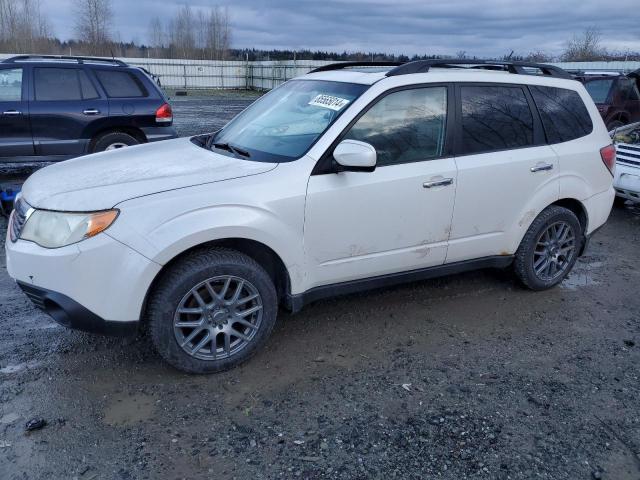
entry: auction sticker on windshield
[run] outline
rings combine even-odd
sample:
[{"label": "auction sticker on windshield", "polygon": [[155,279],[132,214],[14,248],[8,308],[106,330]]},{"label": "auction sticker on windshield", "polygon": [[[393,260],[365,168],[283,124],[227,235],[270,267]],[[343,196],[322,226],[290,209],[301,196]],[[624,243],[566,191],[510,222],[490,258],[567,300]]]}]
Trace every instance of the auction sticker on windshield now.
[{"label": "auction sticker on windshield", "polygon": [[321,107],[330,109],[336,111],[340,110],[350,102],[349,100],[342,98],[324,94],[318,94],[313,100],[309,102],[309,105]]}]

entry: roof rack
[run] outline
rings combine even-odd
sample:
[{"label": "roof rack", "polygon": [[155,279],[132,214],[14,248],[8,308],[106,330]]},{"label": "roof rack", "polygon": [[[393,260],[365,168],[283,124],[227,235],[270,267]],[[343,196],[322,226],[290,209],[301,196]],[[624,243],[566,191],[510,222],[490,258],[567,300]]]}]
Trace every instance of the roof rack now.
[{"label": "roof rack", "polygon": [[463,59],[430,59],[428,60],[420,60],[403,63],[399,62],[345,62],[330,64],[314,69],[310,73],[338,70],[353,67],[368,67],[372,66],[381,67],[393,67],[386,74],[387,77],[393,76],[417,73],[427,73],[431,67],[444,68],[459,68],[464,65],[469,66],[461,68],[467,68],[491,70],[505,71],[515,74],[532,74],[525,69],[538,69],[544,75],[560,78],[573,79],[572,75],[558,67],[546,64],[510,61],[479,60]]},{"label": "roof rack", "polygon": [[326,65],[316,68],[308,73],[313,73],[336,70],[355,67],[396,67],[404,64],[401,62],[391,62],[369,61],[354,61],[350,62],[344,62],[334,63]]},{"label": "roof rack", "polygon": [[87,62],[92,63],[108,63],[125,67],[130,66],[121,60],[98,57],[71,56],[55,55],[20,55],[5,59],[1,63],[14,63],[35,60],[45,61],[52,60],[60,60],[75,61],[80,64]]},{"label": "roof rack", "polygon": [[543,75],[561,78],[572,79],[571,75],[561,68],[552,65],[526,62],[460,59],[434,59],[430,60],[421,60],[409,62],[401,65],[387,72],[386,76],[393,76],[416,73],[427,73],[431,67],[444,68],[457,68],[463,65],[468,65],[470,66],[461,68],[468,68],[505,71],[515,74],[531,74],[525,69],[537,69],[541,71]]}]

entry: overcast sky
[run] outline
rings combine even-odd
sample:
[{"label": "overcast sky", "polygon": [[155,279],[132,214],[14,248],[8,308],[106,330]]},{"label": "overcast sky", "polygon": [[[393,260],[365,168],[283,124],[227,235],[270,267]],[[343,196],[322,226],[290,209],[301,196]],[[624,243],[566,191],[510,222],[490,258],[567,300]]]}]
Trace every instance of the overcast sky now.
[{"label": "overcast sky", "polygon": [[[613,50],[640,50],[640,5],[637,0],[447,0],[230,0],[226,1],[204,0],[112,0],[115,17],[114,30],[122,40],[147,41],[149,19],[155,15],[169,19],[182,4],[188,3],[194,8],[218,5],[229,5],[233,37],[232,46],[237,48],[250,47],[265,49],[302,49],[338,51],[375,51],[401,54],[454,54],[462,49],[472,56],[496,56],[514,51],[521,54],[541,50],[554,54],[560,53],[566,40],[573,34],[593,25],[600,29],[605,46]],[[56,35],[65,40],[73,35],[72,0],[41,0],[45,12],[49,17]]]}]

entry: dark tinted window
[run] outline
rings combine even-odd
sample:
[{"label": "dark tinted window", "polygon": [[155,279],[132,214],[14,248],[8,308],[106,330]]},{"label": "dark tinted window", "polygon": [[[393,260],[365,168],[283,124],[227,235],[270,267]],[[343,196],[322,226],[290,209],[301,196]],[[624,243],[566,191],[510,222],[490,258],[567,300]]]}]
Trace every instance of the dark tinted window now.
[{"label": "dark tinted window", "polygon": [[521,87],[495,86],[461,86],[462,126],[461,153],[466,154],[477,153],[523,147],[533,144],[533,117],[524,92]]},{"label": "dark tinted window", "polygon": [[376,148],[378,165],[381,166],[427,160],[442,155],[445,135],[447,92],[446,87],[433,87],[398,91],[385,96],[366,112],[349,131],[346,138],[367,142]]},{"label": "dark tinted window", "polygon": [[22,97],[22,68],[12,68],[10,69],[0,69],[0,101],[20,101]]},{"label": "dark tinted window", "polygon": [[549,143],[559,143],[582,137],[590,133],[593,127],[589,114],[579,94],[572,90],[551,87],[531,86],[531,92],[539,111]]},{"label": "dark tinted window", "polygon": [[597,79],[589,80],[584,83],[585,87],[595,103],[606,103],[609,96],[609,93],[614,81],[613,77],[608,79]]},{"label": "dark tinted window", "polygon": [[622,101],[636,101],[640,100],[640,95],[635,81],[631,79],[620,79],[620,86]]},{"label": "dark tinted window", "polygon": [[80,100],[82,98],[79,83],[77,69],[69,68],[36,68],[34,71],[35,87],[35,94],[36,100],[42,101]]},{"label": "dark tinted window", "polygon": [[94,99],[99,97],[99,96],[95,88],[89,79],[85,71],[80,70],[79,73],[80,84],[82,93],[83,99]]},{"label": "dark tinted window", "polygon": [[147,95],[143,88],[138,79],[128,72],[112,70],[96,70],[95,72],[99,80],[105,89],[109,97],[123,98],[126,97],[143,97]]}]

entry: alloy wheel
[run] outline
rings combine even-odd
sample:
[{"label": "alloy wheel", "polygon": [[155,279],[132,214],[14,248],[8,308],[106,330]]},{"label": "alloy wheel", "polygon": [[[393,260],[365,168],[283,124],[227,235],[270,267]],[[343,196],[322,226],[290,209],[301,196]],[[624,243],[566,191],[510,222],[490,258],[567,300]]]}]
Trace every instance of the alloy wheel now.
[{"label": "alloy wheel", "polygon": [[571,263],[576,252],[576,238],[574,230],[567,222],[560,221],[552,224],[543,231],[537,240],[533,256],[533,269],[537,277],[545,281],[549,281],[554,280],[565,273]]}]

